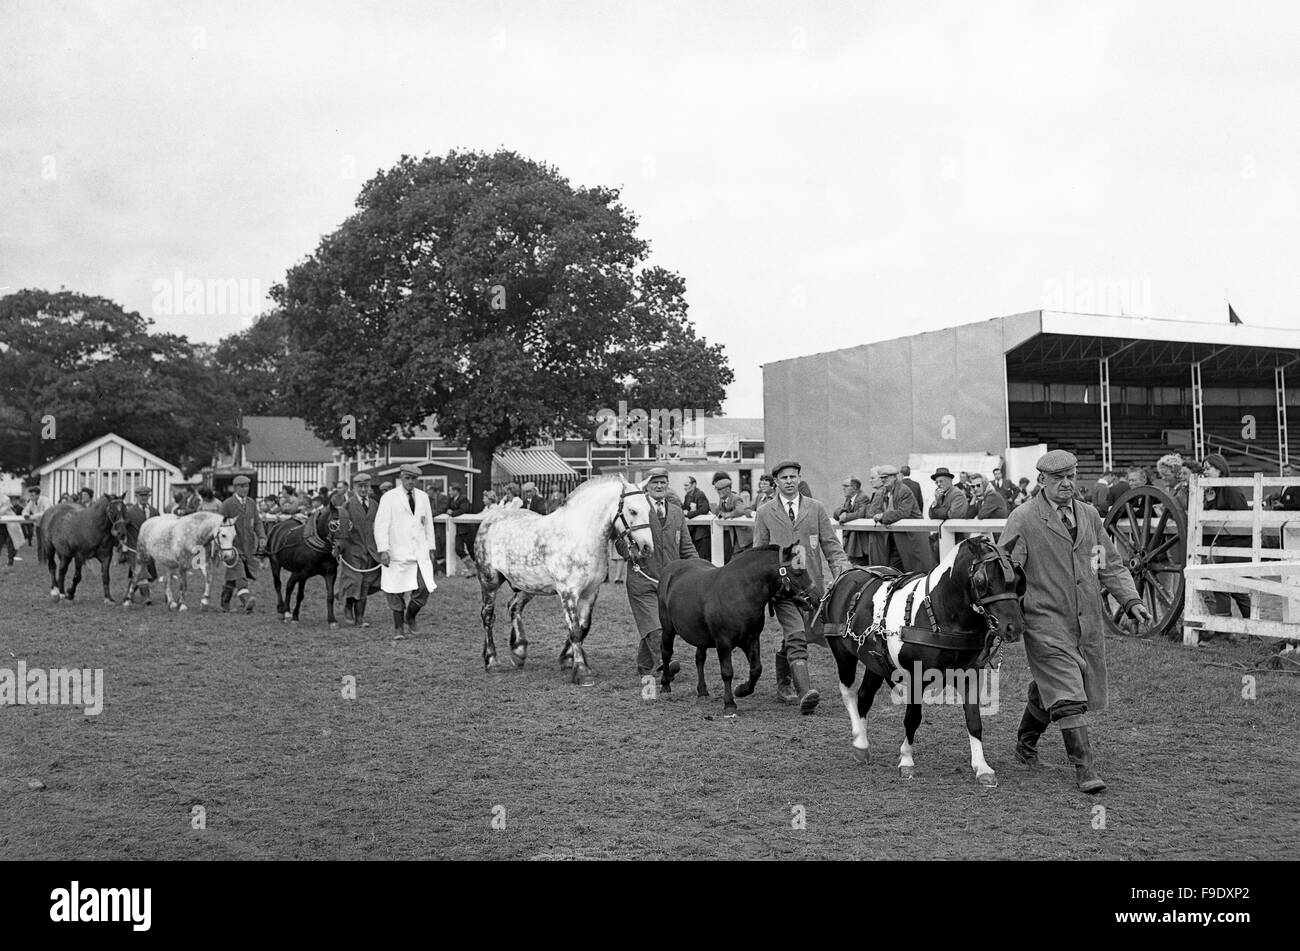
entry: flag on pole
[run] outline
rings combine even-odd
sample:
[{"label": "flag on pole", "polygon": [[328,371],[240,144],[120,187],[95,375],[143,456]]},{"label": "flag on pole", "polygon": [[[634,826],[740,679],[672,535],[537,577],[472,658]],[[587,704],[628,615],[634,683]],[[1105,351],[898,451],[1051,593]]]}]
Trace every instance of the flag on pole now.
[{"label": "flag on pole", "polygon": [[1230,324],[1240,325],[1243,323],[1233,308],[1229,301],[1228,308],[1228,317]]}]

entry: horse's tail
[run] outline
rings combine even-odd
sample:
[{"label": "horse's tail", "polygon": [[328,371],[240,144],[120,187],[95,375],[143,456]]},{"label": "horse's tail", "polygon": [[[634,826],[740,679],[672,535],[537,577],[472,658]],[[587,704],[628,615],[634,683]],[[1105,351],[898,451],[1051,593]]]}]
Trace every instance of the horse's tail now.
[{"label": "horse's tail", "polygon": [[38,548],[38,556],[41,562],[52,568],[54,567],[55,553],[54,547],[50,538],[50,531],[48,531],[47,522],[52,523],[53,519],[48,520],[43,517],[38,520],[34,530],[36,536]]}]

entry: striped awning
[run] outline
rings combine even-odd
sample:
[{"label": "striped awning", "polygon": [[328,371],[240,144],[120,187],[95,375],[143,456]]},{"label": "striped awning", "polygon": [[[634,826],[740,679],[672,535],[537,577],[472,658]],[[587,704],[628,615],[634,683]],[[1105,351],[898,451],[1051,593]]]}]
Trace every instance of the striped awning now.
[{"label": "striped awning", "polygon": [[546,476],[578,476],[578,472],[551,448],[531,448],[502,450],[495,453],[493,459],[494,463],[515,477]]}]

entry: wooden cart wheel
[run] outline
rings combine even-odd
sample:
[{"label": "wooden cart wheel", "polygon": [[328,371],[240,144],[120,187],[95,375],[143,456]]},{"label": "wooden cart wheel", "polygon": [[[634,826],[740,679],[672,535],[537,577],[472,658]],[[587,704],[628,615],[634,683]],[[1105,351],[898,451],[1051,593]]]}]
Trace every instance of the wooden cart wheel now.
[{"label": "wooden cart wheel", "polygon": [[1162,489],[1154,486],[1139,486],[1131,489],[1118,499],[1106,517],[1104,527],[1133,577],[1137,590],[1153,619],[1150,627],[1139,632],[1134,624],[1123,615],[1122,606],[1103,589],[1103,601],[1108,628],[1113,632],[1126,635],[1158,636],[1167,634],[1180,623],[1184,601],[1185,581],[1183,570],[1186,561],[1187,529],[1186,514],[1180,505]]}]

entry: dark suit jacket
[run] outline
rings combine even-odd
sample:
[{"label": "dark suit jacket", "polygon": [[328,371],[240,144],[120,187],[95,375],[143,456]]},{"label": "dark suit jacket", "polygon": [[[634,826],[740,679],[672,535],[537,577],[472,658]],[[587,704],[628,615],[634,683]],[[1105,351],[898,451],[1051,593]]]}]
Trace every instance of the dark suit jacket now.
[{"label": "dark suit jacket", "polygon": [[1129,491],[1131,487],[1127,481],[1120,479],[1111,486],[1109,494],[1109,504],[1108,508],[1114,506],[1120,497]]},{"label": "dark suit jacket", "polygon": [[[841,524],[848,521],[866,518],[869,500],[865,493],[859,492],[851,499],[844,499],[832,515],[835,521]],[[843,547],[846,555],[852,558],[865,558],[868,554],[868,543],[869,533],[860,531],[846,530],[843,534]]]},{"label": "dark suit jacket", "polygon": [[979,519],[993,519],[1006,518],[1009,514],[1010,509],[1005,497],[995,490],[985,490],[978,512],[975,517]]},{"label": "dark suit jacket", "polygon": [[[472,505],[468,497],[463,495],[458,498],[450,501],[447,511],[448,514],[454,517],[471,513]],[[456,535],[466,535],[470,533],[474,530],[474,526],[469,524],[458,524],[456,530]]]},{"label": "dark suit jacket", "polygon": [[900,479],[901,483],[908,487],[915,499],[918,513],[923,512],[924,508],[923,498],[921,488],[918,483],[909,477]]},{"label": "dark suit jacket", "polygon": [[524,508],[541,515],[548,515],[546,500],[539,494],[535,493],[531,499],[525,501]]},{"label": "dark suit jacket", "polygon": [[1104,520],[1109,510],[1110,502],[1110,494],[1111,486],[1099,480],[1093,487],[1091,491],[1091,502]]}]

